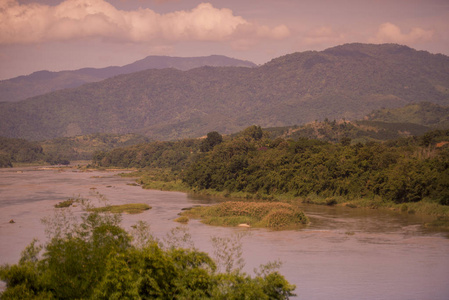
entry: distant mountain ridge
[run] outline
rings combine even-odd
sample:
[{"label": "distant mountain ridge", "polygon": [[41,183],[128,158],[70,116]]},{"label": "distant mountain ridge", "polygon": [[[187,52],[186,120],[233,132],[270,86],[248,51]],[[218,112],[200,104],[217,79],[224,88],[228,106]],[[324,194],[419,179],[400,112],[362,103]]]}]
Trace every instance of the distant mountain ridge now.
[{"label": "distant mountain ridge", "polygon": [[257,65],[248,61],[240,60],[219,55],[213,55],[201,57],[181,57],[159,56],[149,56],[141,60],[122,66],[113,66],[102,68],[83,68],[78,70],[53,72],[47,71],[38,71],[31,74],[0,81],[0,102],[14,102],[23,100],[32,97],[67,88],[74,88],[87,83],[96,82],[112,77],[123,74],[128,74],[149,69],[155,69],[172,68],[180,70],[187,70],[204,66],[231,66],[254,67]]},{"label": "distant mountain ridge", "polygon": [[416,50],[396,44],[370,45],[366,44],[348,44],[321,51],[310,51],[285,55],[256,68],[236,67],[203,67],[182,71],[174,69],[149,70],[113,77],[100,82],[86,84],[77,88],[57,91],[15,103],[0,103],[0,135],[37,140],[59,137],[100,133],[139,133],[154,139],[169,140],[200,136],[215,130],[223,134],[236,132],[250,125],[257,124],[265,128],[304,124],[318,120],[360,119],[374,110],[385,108],[394,108],[425,101],[441,105],[449,105],[449,57]]}]

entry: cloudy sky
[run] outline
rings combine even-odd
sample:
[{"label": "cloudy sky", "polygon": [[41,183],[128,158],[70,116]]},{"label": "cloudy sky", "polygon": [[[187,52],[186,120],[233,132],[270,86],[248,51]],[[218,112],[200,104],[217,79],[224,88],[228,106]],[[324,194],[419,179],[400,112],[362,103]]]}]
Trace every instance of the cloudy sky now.
[{"label": "cloudy sky", "polygon": [[0,0],[0,79],[6,79],[40,70],[54,71],[127,64],[150,55],[189,56],[202,56],[217,54],[248,60],[261,64],[282,55],[299,51],[320,50],[341,44],[354,42],[371,43],[399,43],[421,50],[449,55],[449,0],[4,0],[3,0]]}]

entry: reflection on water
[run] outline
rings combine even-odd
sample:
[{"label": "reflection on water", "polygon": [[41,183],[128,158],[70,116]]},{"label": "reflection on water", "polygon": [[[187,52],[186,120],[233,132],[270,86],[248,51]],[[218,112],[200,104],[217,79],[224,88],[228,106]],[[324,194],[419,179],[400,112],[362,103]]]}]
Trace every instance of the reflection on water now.
[{"label": "reflection on water", "polygon": [[[449,241],[444,235],[428,232],[419,225],[424,221],[417,216],[380,211],[309,205],[303,205],[303,209],[312,221],[309,227],[300,230],[274,231],[262,229],[208,227],[193,219],[187,226],[197,249],[212,253],[211,236],[227,236],[243,231],[251,233],[242,240],[246,263],[245,272],[251,272],[256,267],[269,261],[281,260],[283,264],[281,271],[290,282],[297,285],[297,299],[449,299],[449,288],[446,283],[449,275]],[[144,190],[139,187],[127,185],[133,180],[117,177],[111,172],[80,172],[69,169],[65,171],[26,168],[22,169],[0,169],[0,263],[16,263],[24,247],[35,237],[45,241],[44,228],[40,221],[43,217],[52,215],[54,211],[53,205],[70,197],[91,198],[97,192],[107,197],[112,204],[141,202],[149,204],[153,209],[138,215],[124,215],[123,224],[127,229],[139,219],[149,223],[156,237],[162,238],[173,228],[180,225],[173,221],[184,208],[199,204],[212,204],[215,199],[191,197],[183,193]],[[82,209],[78,207],[72,210],[79,215]],[[16,223],[8,223],[12,218]]]}]

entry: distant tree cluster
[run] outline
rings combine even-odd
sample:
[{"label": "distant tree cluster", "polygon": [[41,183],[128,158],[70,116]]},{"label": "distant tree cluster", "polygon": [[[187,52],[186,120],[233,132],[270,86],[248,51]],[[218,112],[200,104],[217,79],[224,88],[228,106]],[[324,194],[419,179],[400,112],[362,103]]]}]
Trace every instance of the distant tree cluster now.
[{"label": "distant tree cluster", "polygon": [[[211,147],[211,143],[206,146],[200,140],[192,139],[187,139],[175,142],[163,142],[159,141],[136,145],[130,147],[114,149],[108,152],[104,151],[98,151],[93,154],[93,165],[101,167],[111,167],[109,166],[143,168],[147,167],[158,168],[162,168],[181,169],[190,164],[193,154],[198,152],[201,146],[203,150],[207,147]],[[216,143],[215,139],[212,143]]]},{"label": "distant tree cluster", "polygon": [[12,167],[13,163],[29,163],[45,159],[44,158],[44,154],[41,146],[36,142],[30,142],[26,140],[22,139],[8,138],[4,137],[0,137],[0,167]]},{"label": "distant tree cluster", "polygon": [[91,160],[94,152],[99,151],[109,151],[116,148],[123,147],[149,142],[149,138],[135,134],[102,134],[98,133],[88,135],[57,138],[40,142],[43,148],[45,153],[50,156],[70,161],[75,160]]},{"label": "distant tree cluster", "polygon": [[61,164],[66,166],[71,162],[66,157],[63,152],[55,153],[44,153],[42,145],[38,142],[32,142],[22,139],[0,137],[0,167],[12,167],[16,163],[47,163],[53,165]]},{"label": "distant tree cluster", "polygon": [[208,133],[206,138],[201,142],[200,146],[200,150],[203,152],[207,152],[213,149],[214,147],[224,141],[223,140],[222,136],[217,132],[215,131]]}]

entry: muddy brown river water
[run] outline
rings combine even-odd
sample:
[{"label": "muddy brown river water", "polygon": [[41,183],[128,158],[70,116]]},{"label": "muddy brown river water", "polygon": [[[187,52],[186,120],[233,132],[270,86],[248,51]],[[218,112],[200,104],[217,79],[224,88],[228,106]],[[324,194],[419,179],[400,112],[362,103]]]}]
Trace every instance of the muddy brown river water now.
[{"label": "muddy brown river water", "polygon": [[[256,267],[269,261],[281,260],[283,264],[280,271],[289,281],[297,286],[297,299],[313,300],[318,299],[349,299],[444,300],[449,299],[449,240],[446,234],[426,231],[421,225],[424,220],[417,216],[383,211],[305,205],[303,209],[312,221],[306,229],[283,231],[247,228],[225,228],[208,226],[194,220],[186,226],[196,247],[212,254],[211,236],[230,237],[239,232],[248,233],[242,240],[246,265],[244,270],[249,273]],[[132,203],[147,203],[153,208],[139,215],[123,215],[123,226],[128,229],[139,220],[147,221],[155,237],[162,238],[171,230],[180,225],[173,221],[182,209],[194,205],[212,203],[211,199],[204,200],[181,193],[146,190],[128,184],[134,180],[116,176],[117,172],[105,171],[82,172],[75,169],[58,170],[30,167],[26,168],[0,169],[0,264],[17,262],[23,249],[34,237],[45,242],[45,228],[40,219],[54,214],[54,204],[72,197],[92,198],[93,191],[105,196],[111,204]],[[74,208],[74,214],[81,214],[80,208]],[[12,218],[16,223],[9,223]]]}]

